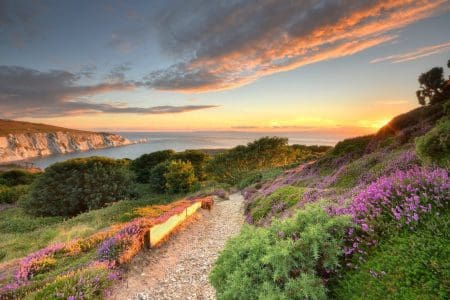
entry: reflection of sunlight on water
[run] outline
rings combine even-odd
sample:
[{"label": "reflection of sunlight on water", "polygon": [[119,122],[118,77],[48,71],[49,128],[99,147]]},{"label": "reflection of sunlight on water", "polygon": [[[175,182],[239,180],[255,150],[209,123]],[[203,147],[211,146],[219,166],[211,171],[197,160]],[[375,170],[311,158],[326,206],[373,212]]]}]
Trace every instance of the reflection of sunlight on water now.
[{"label": "reflection of sunlight on water", "polygon": [[128,158],[133,159],[143,154],[161,150],[170,149],[177,151],[182,151],[188,149],[205,149],[230,148],[239,145],[246,144],[254,140],[264,136],[279,136],[288,137],[290,144],[325,145],[334,145],[337,141],[342,139],[342,136],[335,136],[320,134],[311,134],[295,132],[288,132],[284,133],[278,132],[180,132],[119,132],[119,134],[131,140],[148,139],[149,142],[121,147],[102,149],[92,151],[72,153],[61,155],[54,155],[37,159],[30,160],[37,167],[44,168],[56,162],[78,157],[99,156],[105,156],[115,158]]}]

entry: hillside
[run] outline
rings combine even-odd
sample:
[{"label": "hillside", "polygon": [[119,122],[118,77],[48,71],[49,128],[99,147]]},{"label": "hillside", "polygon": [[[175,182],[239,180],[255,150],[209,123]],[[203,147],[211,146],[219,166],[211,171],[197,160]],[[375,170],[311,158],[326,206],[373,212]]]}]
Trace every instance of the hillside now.
[{"label": "hillside", "polygon": [[117,134],[91,132],[64,128],[50,125],[25,122],[0,119],[0,163],[8,163],[42,156],[92,150],[109,147],[114,147],[127,145],[131,142]]},{"label": "hillside", "polygon": [[9,134],[17,134],[40,133],[64,132],[79,133],[90,133],[87,131],[78,130],[74,129],[70,129],[51,125],[44,124],[19,121],[12,120],[0,119],[0,136],[6,136]]}]

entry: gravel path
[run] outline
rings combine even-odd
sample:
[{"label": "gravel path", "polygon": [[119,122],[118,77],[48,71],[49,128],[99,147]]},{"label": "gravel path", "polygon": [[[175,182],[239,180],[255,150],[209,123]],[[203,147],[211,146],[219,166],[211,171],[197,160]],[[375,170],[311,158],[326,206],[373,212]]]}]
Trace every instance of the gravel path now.
[{"label": "gravel path", "polygon": [[142,252],[134,259],[124,280],[113,289],[110,299],[137,299],[141,300],[160,299],[215,299],[215,291],[208,281],[208,275],[213,264],[226,241],[232,236],[238,233],[244,221],[243,208],[243,197],[239,194],[232,194],[229,200],[216,202],[211,211],[201,210],[198,214],[197,221],[193,222],[174,235],[161,247]]}]

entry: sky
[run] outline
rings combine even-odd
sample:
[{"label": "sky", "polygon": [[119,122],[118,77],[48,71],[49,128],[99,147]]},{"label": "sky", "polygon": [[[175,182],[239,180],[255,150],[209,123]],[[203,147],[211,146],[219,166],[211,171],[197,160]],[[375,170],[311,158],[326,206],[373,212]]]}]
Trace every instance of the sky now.
[{"label": "sky", "polygon": [[435,66],[445,66],[450,56],[450,1],[442,0],[395,1],[335,0],[278,1],[274,0],[232,0],[88,1],[0,0],[0,118],[23,120],[88,130],[131,131],[197,130],[283,131],[352,134],[372,133],[394,116],[419,106],[414,92],[418,89],[417,75]]}]

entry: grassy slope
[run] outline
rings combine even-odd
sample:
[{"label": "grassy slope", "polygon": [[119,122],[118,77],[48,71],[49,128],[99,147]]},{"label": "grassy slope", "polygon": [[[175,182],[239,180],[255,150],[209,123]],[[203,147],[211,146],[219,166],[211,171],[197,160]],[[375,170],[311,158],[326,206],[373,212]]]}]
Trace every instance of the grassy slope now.
[{"label": "grassy slope", "polygon": [[51,243],[67,241],[77,237],[85,237],[90,235],[101,229],[116,223],[128,221],[135,217],[133,213],[134,208],[151,204],[161,204],[170,202],[181,197],[176,195],[169,196],[152,194],[142,191],[147,195],[137,200],[126,200],[115,203],[105,208],[83,213],[73,218],[66,220],[56,217],[32,217],[28,215],[20,208],[15,207],[6,209],[0,212],[0,262],[25,256],[29,253],[44,247]]},{"label": "grassy slope", "polygon": [[30,133],[45,133],[61,131],[65,132],[82,133],[90,133],[87,131],[77,130],[60,127],[44,124],[10,120],[0,119],[0,136],[5,136],[9,134]]}]

